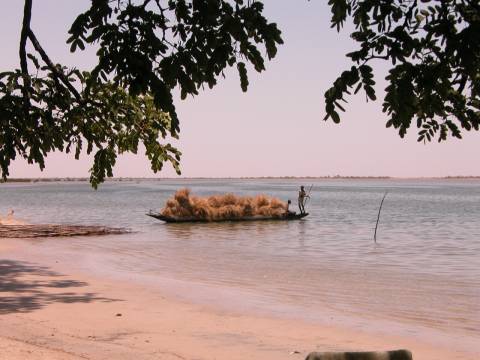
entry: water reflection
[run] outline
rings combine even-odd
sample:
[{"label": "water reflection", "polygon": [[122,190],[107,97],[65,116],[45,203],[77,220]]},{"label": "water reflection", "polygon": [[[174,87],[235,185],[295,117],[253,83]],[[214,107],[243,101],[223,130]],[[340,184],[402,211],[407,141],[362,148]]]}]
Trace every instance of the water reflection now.
[{"label": "water reflection", "polygon": [[[170,238],[193,239],[197,238],[201,239],[218,237],[225,238],[236,238],[243,235],[248,237],[252,240],[255,238],[266,238],[271,234],[286,231],[291,232],[291,223],[284,221],[246,221],[244,222],[220,222],[198,223],[163,223],[158,225],[162,227],[161,231],[166,233]],[[300,236],[305,236],[305,230],[304,226],[300,225]],[[300,219],[299,224],[305,224]]]}]

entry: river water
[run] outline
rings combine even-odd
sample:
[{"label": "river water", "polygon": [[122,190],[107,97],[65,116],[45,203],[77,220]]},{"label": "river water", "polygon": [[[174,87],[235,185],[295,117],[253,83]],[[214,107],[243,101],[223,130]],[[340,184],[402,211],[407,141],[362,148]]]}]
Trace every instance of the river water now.
[{"label": "river water", "polygon": [[[296,195],[302,180],[245,180],[153,180],[108,182],[94,192],[87,183],[73,182],[13,184],[0,184],[0,212],[4,214],[13,207],[16,216],[32,223],[59,223],[100,224],[130,228],[134,233],[107,237],[48,239],[34,242],[47,252],[63,250],[66,257],[74,251],[90,270],[127,275],[130,280],[154,282],[176,281],[184,295],[196,286],[218,290],[206,292],[203,298],[196,293],[196,301],[215,302],[276,313],[283,316],[302,317],[308,320],[332,321],[359,318],[354,326],[367,327],[370,322],[384,322],[386,328],[398,328],[399,332],[455,339],[457,346],[472,347],[479,340],[480,322],[480,180],[303,180],[307,189],[313,184],[311,200],[307,204],[309,216],[302,221],[193,224],[165,224],[144,215],[150,209],[158,210],[178,188],[189,187],[195,195],[207,195],[230,192],[240,195],[268,194],[296,204]],[[389,191],[381,212],[376,244],[373,237],[380,202],[385,191]]]}]

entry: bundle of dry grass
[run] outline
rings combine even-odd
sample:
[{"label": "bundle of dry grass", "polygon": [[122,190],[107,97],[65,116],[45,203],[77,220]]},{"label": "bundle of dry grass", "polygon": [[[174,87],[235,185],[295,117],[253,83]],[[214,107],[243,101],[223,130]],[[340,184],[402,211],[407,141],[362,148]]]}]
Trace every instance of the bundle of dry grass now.
[{"label": "bundle of dry grass", "polygon": [[26,238],[49,237],[85,236],[109,235],[112,234],[122,234],[130,232],[128,229],[122,228],[112,228],[101,226],[68,225],[39,224],[31,225],[13,225],[15,224],[4,225],[0,224],[0,238]]},{"label": "bundle of dry grass", "polygon": [[165,207],[161,211],[162,215],[174,218],[188,219],[192,218],[213,221],[217,220],[234,219],[257,216],[272,217],[279,217],[284,216],[287,208],[287,204],[276,198],[272,198],[265,195],[259,195],[255,197],[241,197],[233,194],[215,195],[206,198],[191,196],[189,189],[180,189],[175,194],[173,198],[168,200]]}]

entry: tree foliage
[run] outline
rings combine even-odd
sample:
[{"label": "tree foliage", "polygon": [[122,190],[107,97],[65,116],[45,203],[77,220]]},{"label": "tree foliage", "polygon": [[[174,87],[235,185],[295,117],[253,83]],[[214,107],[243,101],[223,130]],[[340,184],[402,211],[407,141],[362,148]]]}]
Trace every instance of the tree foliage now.
[{"label": "tree foliage", "polygon": [[330,118],[337,124],[340,120],[339,110],[344,111],[341,101],[346,102],[345,96],[363,90],[367,100],[376,100],[375,83],[371,62],[380,60],[389,63],[389,70],[386,80],[388,84],[383,104],[383,112],[388,114],[387,126],[397,128],[402,138],[413,121],[419,130],[418,141],[445,140],[449,134],[461,139],[461,128],[478,130],[480,122],[480,3],[476,0],[363,0],[329,0],[332,15],[330,24],[340,32],[346,21],[352,21],[355,29],[350,36],[360,45],[357,50],[347,54],[354,64],[350,69],[343,72],[325,93],[326,119]]},{"label": "tree foliage", "polygon": [[[44,168],[46,155],[54,151],[74,152],[77,159],[85,148],[87,153],[95,153],[90,180],[94,187],[112,175],[117,156],[124,152],[136,153],[142,143],[154,172],[161,170],[165,163],[171,163],[179,174],[180,152],[167,141],[178,137],[180,129],[172,93],[178,87],[182,98],[197,94],[204,86],[213,87],[229,66],[238,69],[242,91],[246,91],[249,85],[247,70],[249,65],[259,72],[265,70],[265,60],[275,57],[278,45],[283,43],[279,29],[265,18],[261,1],[227,0],[92,0],[88,9],[77,17],[69,31],[68,43],[72,52],[81,52],[88,46],[98,47],[97,62],[93,69],[71,69],[53,62],[44,50],[31,27],[32,0],[24,0],[24,13],[19,44],[20,68],[0,73],[0,165],[2,178],[8,178],[10,162],[19,156]],[[339,32],[347,21],[352,21],[355,29],[350,36],[360,45],[357,50],[347,54],[354,64],[341,74],[325,94],[326,118],[338,123],[348,94],[363,91],[367,100],[376,100],[374,72],[371,65],[373,61],[385,61],[389,67],[383,111],[388,114],[387,127],[394,127],[404,137],[413,120],[419,130],[418,141],[444,140],[450,135],[461,139],[461,130],[480,129],[480,3],[474,0],[328,0],[332,14],[331,23]]]},{"label": "tree foliage", "polygon": [[[247,91],[248,81],[246,64],[250,63],[257,72],[265,70],[265,58],[270,59],[276,55],[277,45],[282,43],[281,35],[275,23],[268,22],[263,15],[263,4],[257,1],[227,0],[92,0],[89,9],[78,16],[71,26],[68,42],[72,52],[82,51],[88,46],[98,46],[98,63],[92,70],[82,71],[55,64],[45,52],[30,25],[32,13],[32,0],[26,0],[20,44],[20,69],[0,73],[0,165],[3,178],[8,178],[10,162],[19,156],[44,168],[45,157],[52,151],[73,151],[78,159],[85,144],[87,153],[95,152],[91,173],[91,184],[95,187],[108,176],[113,176],[112,170],[118,154],[125,152],[136,152],[142,142],[154,172],[161,170],[165,162],[171,163],[179,174],[180,152],[169,143],[163,144],[158,140],[178,137],[180,128],[172,93],[178,86],[182,98],[196,94],[204,86],[213,87],[226,68],[234,66],[238,69],[242,90]],[[34,53],[27,53],[28,42],[34,48]]]}]

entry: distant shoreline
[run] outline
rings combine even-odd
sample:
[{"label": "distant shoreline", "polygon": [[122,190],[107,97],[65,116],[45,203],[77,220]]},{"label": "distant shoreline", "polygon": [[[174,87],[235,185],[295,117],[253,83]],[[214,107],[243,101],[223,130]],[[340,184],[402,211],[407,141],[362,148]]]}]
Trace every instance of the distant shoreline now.
[{"label": "distant shoreline", "polygon": [[[480,180],[480,176],[455,176],[433,177],[402,177],[380,176],[346,176],[336,175],[334,176],[275,176],[253,177],[167,177],[163,178],[143,177],[138,178],[130,177],[123,177],[106,179],[106,182],[139,181],[156,181],[187,180],[333,180],[406,180]],[[77,178],[73,177],[60,177],[46,178],[10,178],[6,181],[0,180],[0,184],[11,183],[26,183],[49,182],[88,182],[90,178],[82,177]]]}]

